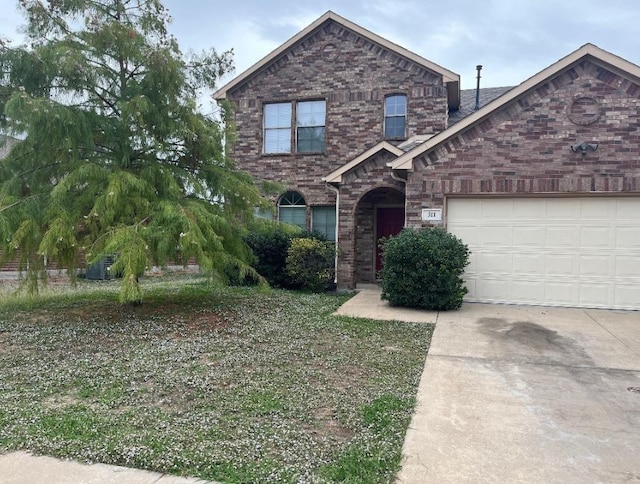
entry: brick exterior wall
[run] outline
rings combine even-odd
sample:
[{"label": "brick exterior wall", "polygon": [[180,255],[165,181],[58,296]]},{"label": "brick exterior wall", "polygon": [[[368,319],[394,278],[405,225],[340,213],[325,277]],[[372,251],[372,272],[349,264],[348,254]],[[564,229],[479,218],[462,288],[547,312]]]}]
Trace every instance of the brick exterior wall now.
[{"label": "brick exterior wall", "polygon": [[[237,162],[239,168],[252,174],[256,179],[281,182],[288,189],[299,191],[305,198],[307,205],[330,205],[335,203],[335,192],[326,188],[321,178],[348,162],[383,139],[384,101],[386,95],[398,93],[407,94],[407,136],[439,132],[447,126],[447,103],[446,90],[441,77],[408,60],[390,52],[332,21],[327,21],[289,51],[252,77],[229,92],[227,96],[235,107],[237,141],[232,150],[232,156]],[[263,155],[263,103],[326,99],[326,119],[325,152],[320,154]]]},{"label": "brick exterior wall", "polygon": [[[478,124],[460,133],[414,161],[414,171],[409,173],[406,189],[408,226],[424,226],[420,212],[423,207],[442,208],[448,195],[510,195],[517,196],[539,194],[640,193],[640,85],[591,61],[583,60],[508,105],[498,109]],[[569,147],[583,142],[600,144],[596,152],[573,152]]]},{"label": "brick exterior wall", "polygon": [[340,196],[339,205],[339,248],[337,277],[339,288],[354,289],[358,282],[375,282],[374,268],[375,240],[375,222],[374,209],[378,206],[393,206],[404,205],[404,183],[393,178],[390,169],[385,165],[396,157],[387,151],[381,151],[345,175],[339,189]]}]

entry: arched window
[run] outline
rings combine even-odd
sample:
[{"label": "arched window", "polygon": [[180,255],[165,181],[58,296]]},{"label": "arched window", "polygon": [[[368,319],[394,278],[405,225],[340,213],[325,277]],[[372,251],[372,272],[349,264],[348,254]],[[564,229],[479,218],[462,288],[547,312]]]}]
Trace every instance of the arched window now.
[{"label": "arched window", "polygon": [[278,221],[298,226],[306,230],[306,203],[304,197],[299,193],[295,191],[290,191],[283,194],[280,199],[278,205]]}]

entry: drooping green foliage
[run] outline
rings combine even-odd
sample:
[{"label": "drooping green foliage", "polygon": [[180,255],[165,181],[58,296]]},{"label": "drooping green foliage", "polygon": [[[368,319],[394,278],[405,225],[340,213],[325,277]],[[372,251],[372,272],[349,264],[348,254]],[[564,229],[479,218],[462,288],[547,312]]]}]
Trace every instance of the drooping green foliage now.
[{"label": "drooping green foliage", "polygon": [[391,305],[437,310],[447,310],[460,308],[467,290],[462,277],[465,268],[469,262],[469,249],[460,239],[440,228],[429,228],[425,229],[405,229],[399,234],[387,240],[383,247],[383,267],[381,274],[382,300],[388,300]]},{"label": "drooping green foliage", "polygon": [[236,170],[224,149],[232,134],[225,131],[226,106],[219,117],[201,114],[196,105],[200,88],[212,88],[219,76],[231,69],[231,53],[205,52],[199,56],[182,54],[175,39],[165,30],[170,17],[159,0],[19,0],[27,19],[28,45],[15,48],[0,46],[2,129],[22,139],[0,163],[0,245],[5,259],[18,257],[34,289],[45,276],[46,262],[54,259],[73,275],[84,257],[91,263],[106,255],[116,256],[113,270],[123,275],[122,301],[140,301],[141,293],[137,278],[150,264],[181,263],[194,257],[207,274],[214,275],[222,268],[237,265],[241,273],[249,272],[247,246],[242,242],[243,222],[252,218],[252,209],[260,203],[259,192],[248,175]]}]

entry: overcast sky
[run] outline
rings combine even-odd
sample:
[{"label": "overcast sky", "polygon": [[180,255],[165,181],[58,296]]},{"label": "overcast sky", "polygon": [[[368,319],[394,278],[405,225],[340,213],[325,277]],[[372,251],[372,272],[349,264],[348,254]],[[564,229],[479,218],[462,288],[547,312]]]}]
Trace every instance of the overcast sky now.
[{"label": "overcast sky", "polygon": [[[475,88],[475,65],[483,64],[482,87],[512,86],[519,83],[588,42],[595,44],[636,64],[640,64],[640,0],[368,0],[223,0],[164,0],[174,19],[169,29],[178,39],[183,51],[215,47],[219,52],[233,48],[235,53],[236,75],[242,72],[329,10],[460,75],[463,89]],[[18,26],[24,23],[19,13],[16,0],[0,0],[0,36],[16,38]]]}]

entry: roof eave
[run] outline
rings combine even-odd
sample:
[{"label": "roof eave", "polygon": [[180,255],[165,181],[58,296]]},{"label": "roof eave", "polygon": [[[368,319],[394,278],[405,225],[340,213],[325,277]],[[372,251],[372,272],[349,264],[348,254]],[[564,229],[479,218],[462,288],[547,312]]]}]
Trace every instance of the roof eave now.
[{"label": "roof eave", "polygon": [[413,149],[407,152],[391,163],[391,168],[401,170],[413,170],[413,160],[417,157],[424,154],[456,134],[479,122],[496,109],[507,104],[548,79],[558,74],[586,56],[590,56],[640,80],[640,67],[620,57],[610,53],[592,44],[588,43],[529,78],[522,83],[484,106],[477,111]]},{"label": "roof eave", "polygon": [[442,76],[444,85],[456,85],[459,92],[460,79],[459,75],[408,50],[350,21],[331,11],[327,11],[325,14],[281,45],[273,51],[232,80],[213,94],[213,100],[225,99],[229,91],[246,81],[297,43],[313,32],[326,21],[332,20],[353,31],[359,35],[381,45],[386,48]]},{"label": "roof eave", "polygon": [[371,148],[362,153],[358,156],[338,169],[332,172],[321,180],[327,183],[342,183],[342,175],[343,175],[382,150],[386,150],[396,156],[398,156],[404,152],[400,149],[386,141],[382,141]]}]

